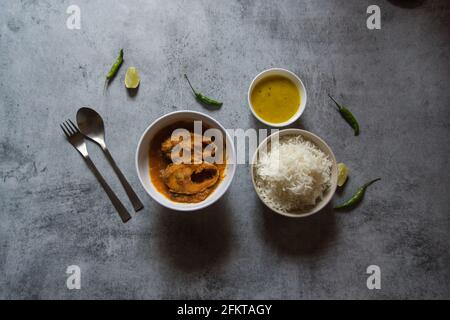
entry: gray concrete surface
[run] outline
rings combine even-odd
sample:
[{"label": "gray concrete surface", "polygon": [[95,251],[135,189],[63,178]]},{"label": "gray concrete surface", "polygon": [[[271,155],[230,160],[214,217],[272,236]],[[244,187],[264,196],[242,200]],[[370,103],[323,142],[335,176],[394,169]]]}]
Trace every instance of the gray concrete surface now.
[{"label": "gray concrete surface", "polygon": [[[118,299],[165,298],[381,299],[450,298],[449,172],[450,96],[450,5],[448,1],[360,1],[92,1],[6,0],[0,14],[0,298]],[[329,208],[311,218],[296,220],[280,217],[265,209],[254,193],[247,165],[240,165],[229,192],[215,206],[197,213],[172,213],[153,202],[140,186],[134,167],[134,152],[141,133],[155,118],[174,110],[190,109],[204,111],[229,128],[262,127],[247,109],[246,95],[250,80],[259,72],[273,65],[290,69],[304,79],[308,92],[308,107],[297,126],[321,135],[333,149],[338,159],[351,167],[351,177],[343,191],[335,196],[335,203],[350,195],[364,181],[379,176],[383,179],[368,191],[364,202],[353,211],[337,213]],[[75,150],[66,142],[58,125],[66,118],[74,119],[77,108],[90,104],[105,117],[108,144],[117,161],[144,202],[146,208],[124,226],[106,196]],[[329,91],[352,109],[361,123],[361,136],[355,137],[338,115],[326,95]],[[187,72],[199,89],[226,102],[220,110],[209,110],[195,103],[181,74]],[[131,208],[119,183],[97,146],[88,145],[91,156],[126,205]],[[125,65],[104,95],[103,78],[119,48],[125,48]],[[143,81],[136,97],[129,96],[122,84],[127,66],[138,66]],[[370,3],[381,6],[382,29],[373,31],[366,29],[366,9]],[[67,290],[65,268],[74,264],[82,267],[81,290]],[[382,290],[366,289],[366,267],[378,264],[382,273]],[[81,30],[66,29],[66,8],[73,3],[81,7]]]}]

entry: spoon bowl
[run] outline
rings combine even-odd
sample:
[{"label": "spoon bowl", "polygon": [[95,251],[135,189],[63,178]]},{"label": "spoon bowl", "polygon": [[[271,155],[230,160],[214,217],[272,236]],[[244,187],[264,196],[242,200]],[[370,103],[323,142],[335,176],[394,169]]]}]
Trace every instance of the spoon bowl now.
[{"label": "spoon bowl", "polygon": [[104,123],[102,117],[94,110],[87,107],[83,107],[78,110],[76,117],[79,128],[82,133],[87,137],[97,143],[104,149],[106,148],[105,140],[105,136]]}]

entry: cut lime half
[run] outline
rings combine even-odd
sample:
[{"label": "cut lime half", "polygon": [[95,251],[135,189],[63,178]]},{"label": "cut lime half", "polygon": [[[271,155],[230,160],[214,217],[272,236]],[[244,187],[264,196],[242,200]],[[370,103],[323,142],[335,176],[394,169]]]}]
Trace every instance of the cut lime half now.
[{"label": "cut lime half", "polygon": [[343,163],[339,163],[337,164],[338,170],[338,178],[337,185],[340,187],[342,187],[345,183],[346,182],[349,170],[347,166]]},{"label": "cut lime half", "polygon": [[127,70],[125,77],[125,84],[126,88],[130,89],[134,89],[138,87],[140,82],[140,77],[138,71],[135,67],[129,67]]}]

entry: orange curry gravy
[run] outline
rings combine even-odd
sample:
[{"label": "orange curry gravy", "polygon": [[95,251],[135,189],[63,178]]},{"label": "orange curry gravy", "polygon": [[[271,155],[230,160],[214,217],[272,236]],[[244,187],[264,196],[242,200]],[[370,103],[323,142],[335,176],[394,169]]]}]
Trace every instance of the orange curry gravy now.
[{"label": "orange curry gravy", "polygon": [[[171,137],[173,130],[181,128],[186,129],[191,132],[194,132],[194,122],[180,121],[162,129],[157,133],[150,143],[149,160],[149,165],[150,179],[155,188],[162,194],[174,202],[189,203],[197,203],[206,199],[222,181],[225,175],[226,163],[226,155],[225,144],[223,147],[224,163],[222,164],[215,164],[218,170],[219,177],[216,183],[212,186],[198,193],[192,194],[184,194],[171,192],[165,183],[163,177],[163,173],[168,165],[172,163],[170,159],[164,155],[161,146],[165,140]],[[203,125],[202,133],[206,131],[209,128]],[[224,145],[225,143],[225,135],[223,141]]]}]

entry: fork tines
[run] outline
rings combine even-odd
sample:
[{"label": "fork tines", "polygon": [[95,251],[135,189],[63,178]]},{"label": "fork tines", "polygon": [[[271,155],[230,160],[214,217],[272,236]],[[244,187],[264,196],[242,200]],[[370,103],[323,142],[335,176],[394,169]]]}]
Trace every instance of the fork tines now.
[{"label": "fork tines", "polygon": [[61,124],[60,125],[61,128],[67,137],[69,137],[73,135],[78,132],[79,132],[79,130],[75,124],[69,119]]}]

